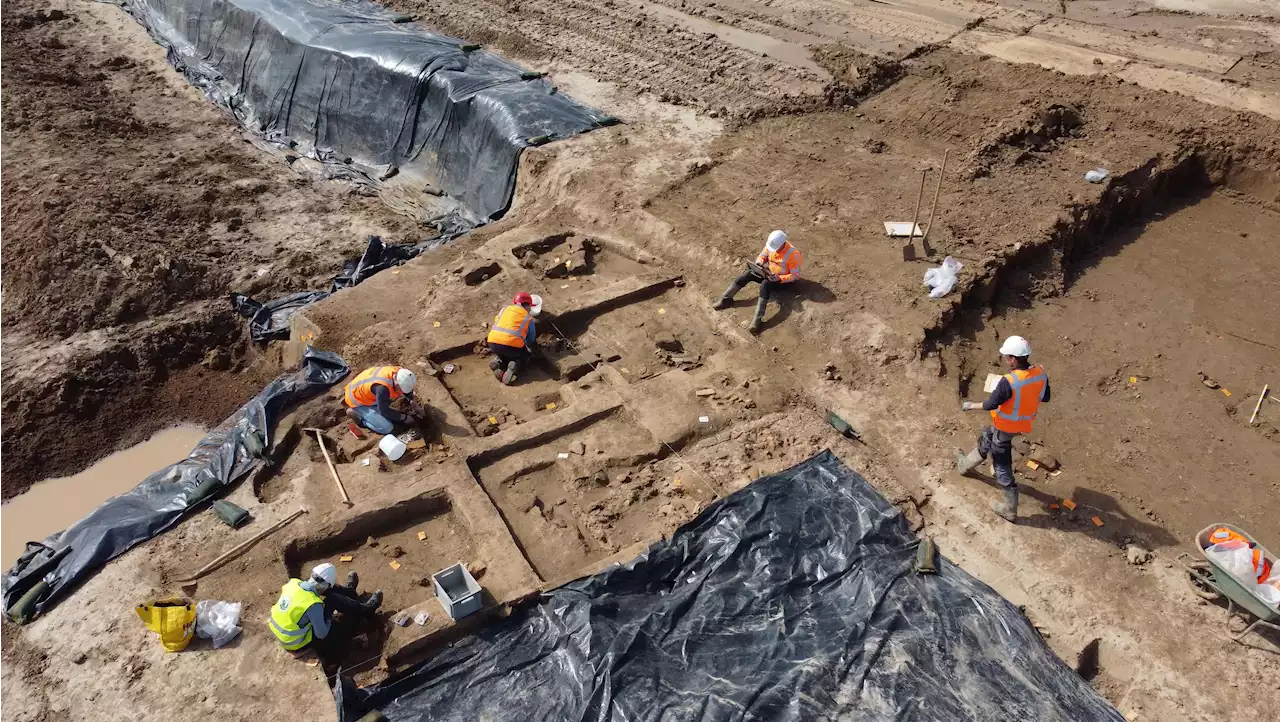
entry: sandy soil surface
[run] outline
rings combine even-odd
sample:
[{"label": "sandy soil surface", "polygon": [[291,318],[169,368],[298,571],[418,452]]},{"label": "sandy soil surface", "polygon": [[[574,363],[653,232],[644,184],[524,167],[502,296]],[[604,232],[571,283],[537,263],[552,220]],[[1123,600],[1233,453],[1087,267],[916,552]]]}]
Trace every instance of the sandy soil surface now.
[{"label": "sandy soil surface", "polygon": [[[206,514],[116,561],[48,615],[20,630],[4,624],[5,719],[90,719],[128,704],[137,719],[161,719],[203,710],[226,719],[294,716],[298,699],[324,700],[326,672],[280,652],[261,625],[291,567],[347,554],[366,579],[389,589],[387,615],[427,601],[420,572],[454,555],[484,571],[484,584],[499,601],[560,581],[671,530],[707,502],[829,446],[876,485],[952,558],[1024,609],[1068,663],[1092,646],[1099,665],[1083,673],[1132,720],[1269,719],[1280,692],[1258,682],[1280,676],[1280,638],[1228,642],[1225,610],[1193,594],[1175,560],[1203,524],[1233,519],[1273,548],[1280,546],[1276,500],[1278,402],[1247,423],[1261,384],[1277,382],[1276,222],[1280,209],[1280,126],[1270,118],[1268,9],[1222,2],[1194,17],[1176,3],[899,2],[445,3],[391,3],[555,74],[565,92],[625,119],[627,124],[526,153],[515,207],[506,219],[308,310],[317,345],[340,352],[357,368],[384,361],[454,363],[461,368],[430,384],[436,444],[401,466],[361,465],[369,445],[352,442],[334,415],[335,393],[298,413],[294,426],[323,426],[342,446],[339,465],[357,506],[344,508],[312,444],[299,448],[273,477],[232,492],[263,521],[282,517],[305,499],[318,515],[200,583],[199,597],[244,600],[246,635],[233,648],[165,655],[128,608],[148,595],[176,592],[174,580],[234,541]],[[1061,465],[1056,476],[1023,466],[1031,445],[1018,445],[1025,518],[1011,527],[988,512],[992,488],[951,472],[953,448],[969,445],[983,420],[957,411],[961,398],[976,399],[1001,335],[1027,335],[1054,380],[1054,396],[1029,439]],[[602,363],[592,375],[573,377],[569,352],[508,395],[470,349],[497,307],[520,287],[541,291],[552,309],[586,308],[551,331]],[[761,337],[746,334],[750,300],[718,313],[709,304],[774,227],[786,228],[806,256],[805,280],[771,307]],[[924,170],[930,192],[948,151],[929,263],[902,261],[901,242],[883,236],[883,220],[910,220]],[[546,277],[542,262],[567,235],[598,239],[623,256],[572,277]],[[387,676],[375,663],[409,635],[381,618],[350,651],[362,684]],[[108,20],[93,50],[156,60],[126,21]],[[928,300],[920,276],[947,253],[966,264],[955,293]],[[342,199],[322,219],[381,218],[363,199]],[[863,444],[840,438],[821,420],[823,407],[842,413],[862,434]],[[207,153],[243,152],[255,175],[274,177],[246,145],[207,142]],[[166,101],[195,118],[213,111],[183,90]],[[55,20],[22,29],[76,48]],[[314,194],[341,192],[280,179],[272,187]],[[1081,177],[1094,166],[1110,170],[1110,182],[1092,186]],[[675,277],[637,294],[617,284]],[[449,509],[414,500],[445,488]],[[443,541],[426,552],[414,546],[420,529]],[[176,77],[154,64],[150,71],[177,92]],[[516,248],[546,248],[526,266]],[[409,573],[389,567],[402,547]],[[1156,553],[1130,562],[1130,544]],[[234,137],[215,112],[205,122]],[[621,300],[589,306],[620,287]],[[224,377],[202,370],[205,389]]]}]

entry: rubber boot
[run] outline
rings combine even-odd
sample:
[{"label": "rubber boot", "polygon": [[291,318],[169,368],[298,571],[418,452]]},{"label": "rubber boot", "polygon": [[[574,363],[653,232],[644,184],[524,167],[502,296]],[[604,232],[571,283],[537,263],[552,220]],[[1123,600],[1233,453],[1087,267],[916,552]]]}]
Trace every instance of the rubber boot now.
[{"label": "rubber boot", "polygon": [[767,300],[761,297],[757,302],[753,318],[748,328],[749,332],[753,334],[759,334],[761,330],[763,318],[766,310]]},{"label": "rubber boot", "polygon": [[515,361],[510,361],[507,365],[505,372],[502,374],[501,378],[502,384],[510,386],[516,381],[516,371],[517,365]]},{"label": "rubber boot", "polygon": [[1019,489],[1015,486],[1004,488],[1004,497],[1002,502],[991,502],[991,508],[996,514],[1010,523],[1016,523],[1019,494]]},{"label": "rubber boot", "polygon": [[735,282],[730,284],[720,298],[713,305],[714,310],[722,310],[728,307],[736,295],[743,287]]},{"label": "rubber boot", "polygon": [[979,451],[976,447],[966,454],[957,448],[956,452],[957,466],[957,471],[963,475],[970,476],[983,460]]},{"label": "rubber boot", "polygon": [[353,571],[348,573],[346,587],[352,590],[356,590],[358,587],[359,578],[357,572]]},{"label": "rubber boot", "polygon": [[362,603],[362,605],[367,612],[373,612],[379,608],[383,600],[383,594],[382,590],[377,590],[371,594],[369,598]]}]

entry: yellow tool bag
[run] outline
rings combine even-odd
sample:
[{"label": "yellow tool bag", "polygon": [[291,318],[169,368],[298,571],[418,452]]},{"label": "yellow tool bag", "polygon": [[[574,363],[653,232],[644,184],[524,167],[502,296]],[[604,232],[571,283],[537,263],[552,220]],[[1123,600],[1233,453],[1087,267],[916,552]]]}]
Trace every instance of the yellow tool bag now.
[{"label": "yellow tool bag", "polygon": [[158,634],[165,649],[169,652],[181,651],[187,647],[194,633],[196,616],[196,605],[177,598],[150,602],[136,607],[136,611],[148,629]]}]

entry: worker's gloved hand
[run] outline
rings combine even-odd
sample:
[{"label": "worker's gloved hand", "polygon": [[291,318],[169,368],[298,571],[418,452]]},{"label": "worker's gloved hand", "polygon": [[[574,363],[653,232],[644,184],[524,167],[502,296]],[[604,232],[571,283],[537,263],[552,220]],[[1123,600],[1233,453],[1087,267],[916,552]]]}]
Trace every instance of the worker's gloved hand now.
[{"label": "worker's gloved hand", "polygon": [[778,283],[780,279],[778,275],[774,274],[767,274],[767,280],[774,283]]},{"label": "worker's gloved hand", "polygon": [[961,411],[968,411],[976,409],[981,408],[981,404],[975,402],[969,401],[963,401],[961,407]]}]

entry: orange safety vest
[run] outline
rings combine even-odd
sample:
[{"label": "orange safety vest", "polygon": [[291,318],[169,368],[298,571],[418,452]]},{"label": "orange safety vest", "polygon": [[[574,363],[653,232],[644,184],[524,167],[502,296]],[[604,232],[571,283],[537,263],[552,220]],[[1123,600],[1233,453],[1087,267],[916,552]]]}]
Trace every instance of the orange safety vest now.
[{"label": "orange safety vest", "polygon": [[[1208,542],[1210,546],[1221,545],[1226,549],[1237,548],[1251,546],[1247,538],[1225,527],[1220,527],[1209,535]],[[1256,575],[1256,579],[1259,584],[1263,583],[1269,578],[1272,567],[1272,562],[1266,558],[1260,549],[1253,547],[1251,561]]]},{"label": "orange safety vest", "polygon": [[779,250],[774,252],[768,251],[767,247],[761,252],[757,260],[758,264],[766,267],[770,273],[779,277],[779,281],[785,283],[792,282],[798,278],[801,266],[801,252],[789,243],[785,242]]},{"label": "orange safety vest", "polygon": [[1236,532],[1224,527],[1220,527],[1211,532],[1208,538],[1208,544],[1211,545],[1235,541],[1248,545],[1248,541],[1245,537]]},{"label": "orange safety vest", "polygon": [[527,346],[527,341],[533,322],[533,315],[529,310],[520,305],[513,304],[506,307],[496,316],[487,337],[487,342],[518,348],[523,348]]},{"label": "orange safety vest", "polygon": [[354,378],[345,388],[345,402],[348,407],[371,407],[377,404],[374,387],[380,385],[387,387],[392,401],[405,395],[395,386],[395,375],[403,367],[395,366],[375,366],[367,369]]},{"label": "orange safety vest", "polygon": [[994,427],[1001,431],[1012,434],[1024,434],[1030,432],[1047,383],[1047,376],[1040,365],[1034,365],[1024,370],[1015,370],[1004,376],[1012,388],[1012,397],[990,412]]}]

